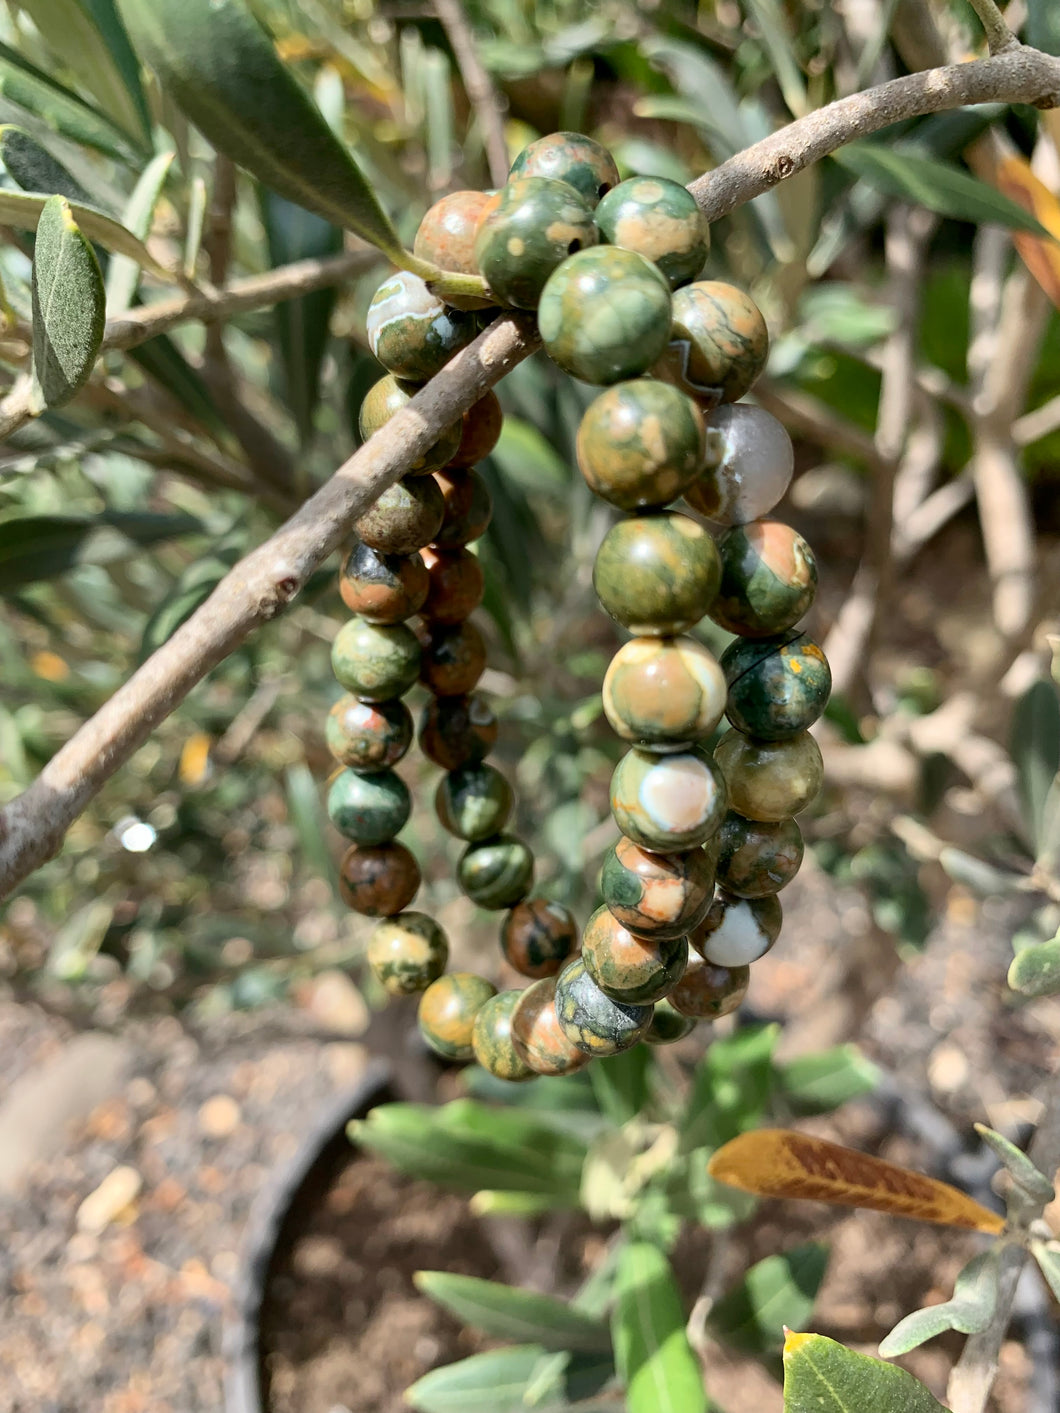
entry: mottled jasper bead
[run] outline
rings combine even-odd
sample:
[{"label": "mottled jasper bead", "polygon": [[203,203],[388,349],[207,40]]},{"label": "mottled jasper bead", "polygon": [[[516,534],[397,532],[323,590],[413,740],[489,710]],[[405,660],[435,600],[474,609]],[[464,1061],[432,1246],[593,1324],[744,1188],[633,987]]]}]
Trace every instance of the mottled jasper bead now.
[{"label": "mottled jasper bead", "polygon": [[513,796],[510,784],[494,767],[486,764],[476,764],[462,767],[445,775],[439,783],[435,799],[436,810],[443,828],[456,837],[473,842],[491,838],[502,830],[512,812]]},{"label": "mottled jasper bead", "polygon": [[462,696],[472,691],[484,671],[486,663],[486,651],[483,639],[477,628],[470,621],[455,625],[431,627],[422,653],[420,677],[425,686],[437,696]]},{"label": "mottled jasper bead", "polygon": [[422,607],[422,615],[434,624],[451,625],[459,623],[468,617],[481,602],[484,594],[484,578],[482,568],[476,556],[466,549],[439,550],[427,548],[420,553],[429,575],[429,589]]},{"label": "mottled jasper bead", "polygon": [[747,818],[763,822],[778,822],[798,813],[816,797],[823,781],[823,762],[817,742],[807,733],[776,742],[758,741],[734,729],[725,734],[715,749],[715,759],[725,777],[732,808]]},{"label": "mottled jasper bead", "polygon": [[640,176],[628,179],[612,189],[600,202],[595,214],[602,238],[609,244],[637,252],[653,262],[675,290],[701,273],[709,248],[709,226],[695,200],[685,187],[666,178]]},{"label": "mottled jasper bead", "polygon": [[721,567],[720,587],[710,610],[710,618],[729,631],[747,637],[765,637],[777,634],[790,627],[807,612],[815,597],[818,577],[815,557],[807,541],[795,530],[779,521],[766,519],[731,528],[717,541]]},{"label": "mottled jasper bead", "polygon": [[570,1042],[589,1056],[598,1057],[613,1055],[629,1049],[644,1038],[652,1020],[652,1006],[611,1000],[598,986],[588,971],[582,956],[577,956],[568,963],[556,978],[555,1007],[560,1026]]},{"label": "mottled jasper bead", "polygon": [[644,850],[628,838],[621,837],[606,855],[601,874],[601,893],[607,906],[621,925],[640,935],[659,939],[682,938],[702,920],[712,900],[714,881],[713,861],[702,848],[662,855]]},{"label": "mottled jasper bead", "polygon": [[[443,197],[426,212],[415,236],[413,250],[415,255],[453,273],[475,275],[479,274],[474,255],[475,236],[489,197],[484,191],[461,190]],[[488,306],[488,300],[465,296],[451,297],[447,301],[462,309],[478,309]]]},{"label": "mottled jasper bead", "polygon": [[479,538],[488,528],[492,515],[492,500],[488,487],[482,477],[474,470],[463,471],[447,468],[434,474],[434,479],[443,497],[443,522],[433,541],[435,547],[449,549],[463,546]]},{"label": "mottled jasper bead", "polygon": [[590,1056],[574,1045],[567,1037],[560,1025],[555,1007],[556,977],[547,976],[523,990],[512,1014],[511,1033],[517,1051],[526,1061],[534,1072],[540,1075],[559,1076],[580,1070],[589,1062]]},{"label": "mottled jasper bead", "polygon": [[496,744],[499,728],[497,719],[486,699],[477,693],[472,695],[435,698],[429,701],[422,714],[419,731],[419,747],[431,761],[448,771],[483,760]]},{"label": "mottled jasper bead", "polygon": [[449,464],[451,468],[462,469],[471,468],[490,454],[494,449],[500,437],[503,426],[503,410],[496,393],[490,390],[463,415],[461,426],[461,442]]},{"label": "mottled jasper bead", "polygon": [[598,909],[590,918],[583,933],[581,955],[586,969],[597,985],[610,999],[626,1003],[652,1003],[665,997],[683,974],[688,958],[688,943],[685,937],[670,939],[639,937],[623,927],[606,906]]},{"label": "mottled jasper bead", "polygon": [[831,674],[823,649],[803,632],[794,629],[767,639],[736,639],[724,653],[721,663],[728,685],[727,716],[732,725],[747,734],[765,740],[780,740],[808,729],[821,715],[827,704],[831,688]]},{"label": "mottled jasper bead", "polygon": [[425,382],[437,374],[454,355],[475,337],[478,328],[472,316],[451,308],[430,291],[422,279],[406,271],[397,271],[384,280],[371,300],[366,317],[366,331],[370,349],[381,364],[397,378],[415,382]]},{"label": "mottled jasper bead", "polygon": [[698,480],[684,493],[689,505],[716,523],[726,526],[747,523],[768,514],[786,493],[794,471],[794,451],[790,437],[780,422],[768,412],[751,404],[738,403],[719,407],[711,413],[706,434],[703,468]]},{"label": "mottled jasper bead", "polygon": [[585,412],[577,434],[576,453],[579,467],[593,493],[626,511],[663,506],[680,497],[699,475],[706,437],[703,417],[695,403],[673,386],[647,378],[618,383],[599,395]]},{"label": "mottled jasper bead", "polygon": [[728,967],[715,965],[693,955],[684,974],[667,998],[672,1007],[682,1015],[697,1020],[715,1020],[736,1011],[743,1002],[749,986],[750,972],[748,966]]},{"label": "mottled jasper bead", "polygon": [[390,768],[404,757],[412,741],[412,716],[401,700],[393,699],[373,703],[360,700],[352,695],[344,695],[330,710],[325,726],[326,739],[330,752],[341,764],[363,773]]},{"label": "mottled jasper bead", "polygon": [[[399,411],[407,405],[418,389],[415,383],[401,381],[392,374],[388,374],[370,388],[361,405],[358,423],[361,440],[366,441]],[[457,421],[445,429],[436,442],[409,464],[406,475],[415,476],[431,472],[446,465],[459,446],[462,433],[461,423]]]},{"label": "mottled jasper bead", "polygon": [[514,1082],[521,1082],[533,1077],[534,1072],[516,1049],[511,1030],[512,1015],[523,994],[518,990],[506,990],[498,993],[483,1003],[475,1017],[472,1033],[473,1056],[481,1066],[497,1078]]},{"label": "mottled jasper bead", "polygon": [[555,975],[577,949],[579,940],[576,922],[569,910],[557,903],[542,899],[525,899],[512,908],[502,924],[500,937],[501,947],[506,960],[519,974],[536,980]]},{"label": "mottled jasper bead", "polygon": [[410,556],[435,540],[442,526],[445,510],[442,492],[433,477],[416,477],[397,482],[386,489],[376,501],[355,524],[355,530],[366,546],[382,554]]},{"label": "mottled jasper bead", "polygon": [[724,821],[717,837],[716,882],[729,893],[743,898],[758,898],[779,892],[797,873],[803,860],[804,846],[801,832],[794,818],[771,822],[753,821],[731,811]]},{"label": "mottled jasper bead", "polygon": [[411,810],[411,797],[403,780],[390,770],[364,775],[347,769],[342,771],[332,782],[327,798],[327,812],[332,822],[342,835],[357,844],[369,846],[388,842],[405,826]]},{"label": "mottled jasper bead", "polygon": [[359,540],[350,551],[343,566],[339,583],[341,598],[350,610],[371,622],[380,623],[402,622],[417,613],[426,599],[429,583],[426,566],[418,554],[382,554]]},{"label": "mottled jasper bead", "polygon": [[735,401],[747,393],[765,366],[769,348],[768,331],[760,310],[745,292],[725,282],[704,281],[691,284],[677,291],[673,298],[672,328],[669,342],[654,370],[656,375],[669,381],[707,405]]},{"label": "mottled jasper bead", "polygon": [[766,954],[777,940],[782,924],[782,907],[778,898],[772,895],[753,899],[741,898],[719,891],[703,921],[690,937],[691,944],[706,961],[716,966],[739,968],[748,966]]},{"label": "mottled jasper bead", "polygon": [[352,619],[341,627],[332,646],[331,663],[335,677],[346,690],[367,701],[377,702],[400,696],[416,681],[420,669],[421,651],[415,635],[405,624],[381,625],[369,623],[362,619]]},{"label": "mottled jasper bead", "polygon": [[449,952],[447,938],[441,927],[431,917],[419,912],[406,912],[380,923],[373,931],[368,940],[366,954],[371,970],[390,995],[409,995],[424,991],[444,972]]},{"label": "mottled jasper bead", "polygon": [[512,165],[509,178],[534,176],[567,183],[575,188],[592,207],[619,182],[619,172],[612,156],[601,144],[583,134],[561,131],[536,139],[519,153]]},{"label": "mottled jasper bead", "polygon": [[655,1005],[652,1023],[644,1038],[647,1043],[659,1045],[675,1043],[690,1034],[696,1027],[696,1020],[678,1012],[667,998]]},{"label": "mottled jasper bead", "polygon": [[559,367],[582,382],[607,385],[634,377],[650,369],[668,343],[671,315],[671,297],[668,283],[652,263],[636,253],[611,246],[602,246],[574,253],[553,271],[542,290],[538,310],[538,326],[546,352]]},{"label": "mottled jasper bead", "polygon": [[621,832],[642,848],[664,854],[687,850],[706,841],[717,831],[729,805],[724,778],[707,753],[697,750],[661,756],[634,748],[623,757],[612,774],[610,799],[613,817]]},{"label": "mottled jasper bead", "polygon": [[438,977],[422,995],[418,1010],[419,1029],[427,1044],[437,1053],[447,1059],[464,1061],[474,1059],[473,1040],[474,1021],[482,1006],[496,994],[496,989],[485,979],[471,972],[454,972]]},{"label": "mottled jasper bead", "polygon": [[705,529],[689,517],[671,512],[628,518],[610,528],[599,548],[593,570],[593,586],[603,607],[614,619],[634,633],[645,636],[670,636],[683,632],[698,622],[713,604],[720,579],[720,564],[714,542]]},{"label": "mottled jasper bead", "polygon": [[614,731],[623,739],[665,752],[711,736],[727,705],[724,672],[709,650],[692,638],[666,638],[644,637],[632,639],[621,647],[612,660],[605,675],[602,692],[604,712]]},{"label": "mottled jasper bead", "polygon": [[391,917],[403,911],[413,899],[421,883],[421,871],[413,854],[402,843],[392,841],[374,846],[352,846],[341,861],[339,873],[339,887],[341,896],[346,905],[359,914],[376,917]]},{"label": "mottled jasper bead", "polygon": [[511,178],[506,186],[489,199],[475,241],[475,260],[494,297],[502,303],[525,309],[535,309],[545,284],[554,269],[572,253],[597,244],[598,234],[590,207],[571,185],[535,176]]},{"label": "mottled jasper bead", "polygon": [[511,836],[499,835],[486,840],[469,844],[458,862],[457,879],[460,887],[478,906],[491,910],[508,909],[523,899],[532,887],[534,866],[533,853],[523,842]]}]

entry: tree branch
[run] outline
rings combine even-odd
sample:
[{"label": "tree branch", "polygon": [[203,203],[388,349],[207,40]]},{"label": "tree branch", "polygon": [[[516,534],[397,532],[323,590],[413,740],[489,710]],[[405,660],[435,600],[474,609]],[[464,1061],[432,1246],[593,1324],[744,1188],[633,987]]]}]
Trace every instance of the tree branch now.
[{"label": "tree branch", "polygon": [[1019,41],[1009,28],[1004,18],[994,0],[970,0],[971,5],[979,18],[985,32],[989,49],[991,54],[1005,53],[1019,46]]},{"label": "tree branch", "polygon": [[501,99],[489,74],[481,61],[468,20],[460,0],[434,0],[434,7],[457,61],[468,98],[479,124],[491,179],[494,186],[503,186],[507,179],[510,164],[504,130]]}]

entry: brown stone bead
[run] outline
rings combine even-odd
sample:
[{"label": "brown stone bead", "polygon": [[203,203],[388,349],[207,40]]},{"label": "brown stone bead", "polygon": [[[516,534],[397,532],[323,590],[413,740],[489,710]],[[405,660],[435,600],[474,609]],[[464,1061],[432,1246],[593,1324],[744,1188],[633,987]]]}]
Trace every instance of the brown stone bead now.
[{"label": "brown stone bead", "polygon": [[421,750],[434,763],[449,771],[483,760],[496,744],[500,725],[487,700],[480,693],[464,696],[434,698],[428,702],[421,718],[418,740]]},{"label": "brown stone bead", "polygon": [[[416,256],[429,261],[447,271],[471,275],[479,273],[474,257],[475,236],[485,208],[490,199],[489,194],[481,191],[461,190],[445,195],[427,211],[415,236],[413,249]],[[490,300],[469,296],[449,297],[446,301],[461,309],[479,309],[489,305]]]},{"label": "brown stone bead", "polygon": [[502,925],[500,938],[503,954],[510,965],[522,975],[536,980],[556,975],[578,946],[578,929],[572,914],[563,906],[545,899],[526,899],[516,905],[507,915]]},{"label": "brown stone bead", "polygon": [[441,527],[444,517],[444,502],[439,486],[430,475],[400,481],[389,487],[355,524],[355,530],[364,544],[383,555],[410,555],[433,542]]},{"label": "brown stone bead", "polygon": [[437,696],[461,696],[471,692],[481,676],[486,664],[486,647],[481,635],[472,623],[464,622],[454,626],[439,626],[428,631],[422,653],[420,677],[425,686]]},{"label": "brown stone bead", "polygon": [[379,845],[366,847],[355,845],[348,850],[340,865],[339,884],[341,896],[348,907],[364,916],[391,917],[401,912],[411,903],[421,883],[421,871],[415,858],[408,848],[395,840]]},{"label": "brown stone bead", "polygon": [[492,515],[492,500],[488,487],[480,474],[473,470],[460,470],[449,467],[435,473],[433,478],[441,492],[444,504],[444,519],[433,543],[436,548],[447,549],[463,546],[479,538],[488,528]]},{"label": "brown stone bead", "polygon": [[737,1010],[747,993],[750,973],[749,966],[728,967],[715,965],[693,956],[690,960],[683,977],[669,994],[668,999],[671,1005],[682,1014],[697,1019],[716,1019]]},{"label": "brown stone bead", "polygon": [[426,547],[420,554],[427,571],[429,588],[421,610],[424,617],[432,622],[444,625],[452,625],[464,621],[482,601],[484,590],[484,575],[478,560],[471,552],[463,548],[442,551]]},{"label": "brown stone bead", "polygon": [[555,1006],[556,977],[549,976],[535,982],[524,990],[511,1018],[511,1033],[517,1054],[539,1075],[564,1075],[580,1069],[589,1062],[590,1056],[576,1047],[567,1037],[560,1025]]},{"label": "brown stone bead", "polygon": [[492,452],[500,437],[503,424],[503,411],[496,393],[490,390],[463,415],[461,441],[458,449],[448,465],[453,468],[469,468],[481,461]]},{"label": "brown stone bead", "polygon": [[429,582],[427,567],[418,554],[400,555],[382,554],[359,541],[351,550],[344,563],[339,582],[340,594],[345,605],[354,613],[371,622],[389,624],[403,621],[417,613],[427,597]]}]

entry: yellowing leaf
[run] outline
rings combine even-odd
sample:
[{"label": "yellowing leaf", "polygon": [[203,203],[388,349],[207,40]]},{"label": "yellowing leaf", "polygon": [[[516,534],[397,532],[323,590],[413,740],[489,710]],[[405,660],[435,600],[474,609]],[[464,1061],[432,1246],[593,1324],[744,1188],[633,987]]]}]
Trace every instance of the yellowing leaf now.
[{"label": "yellowing leaf", "polygon": [[52,652],[44,650],[34,654],[30,661],[31,668],[35,674],[45,680],[56,683],[66,680],[70,674],[70,669],[64,659]]},{"label": "yellowing leaf", "polygon": [[181,753],[179,768],[179,775],[183,784],[193,786],[200,784],[207,776],[210,766],[211,737],[203,732],[196,732],[187,739]]},{"label": "yellowing leaf", "polygon": [[740,1135],[716,1151],[707,1168],[712,1178],[757,1195],[805,1199],[867,1209],[991,1233],[1001,1232],[1005,1220],[948,1184],[848,1148],[795,1131],[766,1129]]},{"label": "yellowing leaf", "polygon": [[1054,239],[1048,240],[1023,232],[1013,231],[1013,240],[1020,255],[1031,274],[1056,306],[1060,307],[1060,200],[1033,172],[1028,162],[1021,156],[1008,156],[998,164],[995,181],[1001,191],[1033,214]]}]

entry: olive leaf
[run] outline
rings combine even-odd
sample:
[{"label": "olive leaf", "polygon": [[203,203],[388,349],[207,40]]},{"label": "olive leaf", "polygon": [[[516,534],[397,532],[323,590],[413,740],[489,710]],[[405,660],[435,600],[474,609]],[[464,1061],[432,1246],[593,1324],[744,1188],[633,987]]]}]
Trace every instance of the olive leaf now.
[{"label": "olive leaf", "polygon": [[818,1335],[788,1332],[784,1350],[784,1413],[941,1413],[946,1410],[918,1380],[904,1370],[852,1351],[837,1342]]},{"label": "olive leaf", "polygon": [[612,1334],[617,1368],[626,1385],[628,1413],[705,1413],[707,1403],[700,1367],[686,1335],[685,1318],[678,1289],[667,1256],[653,1244],[641,1241],[628,1244],[619,1255],[615,1306],[612,1318]]},{"label": "olive leaf", "polygon": [[[70,202],[70,208],[77,225],[88,239],[112,252],[128,255],[142,268],[167,281],[171,281],[172,276],[151,254],[142,241],[113,218],[93,207],[80,202]],[[41,194],[0,190],[0,225],[33,232],[37,227],[42,213],[49,198]]]},{"label": "olive leaf", "polygon": [[896,1357],[906,1353],[947,1330],[954,1330],[965,1334],[980,1333],[990,1323],[997,1305],[999,1252],[996,1247],[973,1258],[962,1270],[956,1280],[953,1298],[948,1301],[914,1311],[898,1323],[879,1345],[879,1353],[885,1357]]},{"label": "olive leaf", "polygon": [[126,160],[137,150],[126,134],[105,115],[36,67],[7,45],[0,43],[0,96],[37,118],[50,130],[120,160]]},{"label": "olive leaf", "polygon": [[[175,155],[170,151],[154,157],[141,174],[122,214],[123,225],[138,239],[143,240],[149,235],[155,211]],[[140,275],[140,263],[126,254],[115,254],[109,263],[106,280],[107,309],[111,315],[120,314],[130,307],[136,296]]]},{"label": "olive leaf", "polygon": [[1052,1201],[1056,1194],[1052,1183],[1048,1177],[1036,1167],[1029,1157],[1001,1134],[982,1124],[977,1123],[973,1126],[982,1139],[1001,1161],[1015,1183],[1030,1199],[1043,1205]]},{"label": "olive leaf", "polygon": [[103,280],[96,254],[74,220],[69,202],[56,194],[45,203],[37,228],[32,275],[32,332],[34,377],[45,406],[56,407],[68,402],[88,379],[102,344],[105,327],[105,294]]},{"label": "olive leaf", "polygon": [[1022,948],[1015,956],[1010,966],[1007,977],[1008,985],[1022,995],[1033,998],[1060,993],[1060,933],[1054,938]]},{"label": "olive leaf", "polygon": [[13,124],[0,125],[0,159],[12,180],[24,191],[51,195],[60,194],[72,202],[90,203],[91,199],[72,174],[35,139],[23,129]]}]

